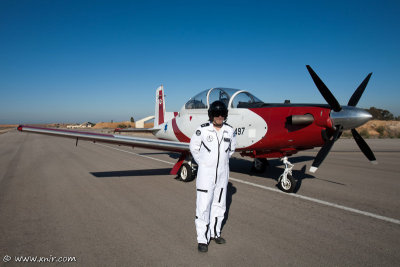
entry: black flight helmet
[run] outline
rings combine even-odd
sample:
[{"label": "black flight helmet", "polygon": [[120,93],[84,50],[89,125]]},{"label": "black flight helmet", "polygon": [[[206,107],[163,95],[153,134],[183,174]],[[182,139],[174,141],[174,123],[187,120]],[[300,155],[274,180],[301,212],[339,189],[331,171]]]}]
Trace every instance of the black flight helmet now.
[{"label": "black flight helmet", "polygon": [[225,104],[221,101],[217,100],[212,103],[209,108],[208,111],[209,120],[212,122],[214,117],[223,116],[224,118],[224,120],[226,120],[228,115],[228,110]]}]

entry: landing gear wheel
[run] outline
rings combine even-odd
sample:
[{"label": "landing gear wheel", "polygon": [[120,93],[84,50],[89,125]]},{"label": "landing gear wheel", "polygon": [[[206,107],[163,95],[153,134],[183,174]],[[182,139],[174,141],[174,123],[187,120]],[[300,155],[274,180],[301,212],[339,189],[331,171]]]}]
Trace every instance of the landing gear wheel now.
[{"label": "landing gear wheel", "polygon": [[189,182],[193,180],[194,179],[194,175],[192,169],[192,168],[189,164],[185,163],[181,166],[180,172],[179,170],[179,175],[180,179],[184,182]]},{"label": "landing gear wheel", "polygon": [[263,158],[255,158],[252,164],[252,166],[251,171],[255,173],[263,173],[266,169],[268,165],[268,163],[267,159]]},{"label": "landing gear wheel", "polygon": [[295,189],[296,185],[296,181],[291,174],[287,174],[287,178],[286,180],[280,177],[278,185],[279,189],[287,193],[292,193]]}]

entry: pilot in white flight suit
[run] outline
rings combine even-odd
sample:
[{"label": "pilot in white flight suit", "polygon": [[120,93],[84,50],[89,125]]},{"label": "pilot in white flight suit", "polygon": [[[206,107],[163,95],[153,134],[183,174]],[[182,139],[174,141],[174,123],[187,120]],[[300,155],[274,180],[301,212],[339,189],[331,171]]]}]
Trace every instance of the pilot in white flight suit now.
[{"label": "pilot in white flight suit", "polygon": [[206,123],[200,126],[195,132],[190,141],[190,150],[193,157],[198,165],[198,169],[196,185],[197,192],[196,209],[196,219],[195,221],[197,234],[198,248],[199,252],[207,252],[210,239],[214,239],[217,244],[223,244],[227,241],[221,237],[221,227],[226,207],[226,195],[229,176],[229,159],[234,152],[236,143],[234,131],[232,127],[224,122],[227,119],[228,111],[224,103],[220,101],[215,101],[210,106],[208,112],[210,123]]}]

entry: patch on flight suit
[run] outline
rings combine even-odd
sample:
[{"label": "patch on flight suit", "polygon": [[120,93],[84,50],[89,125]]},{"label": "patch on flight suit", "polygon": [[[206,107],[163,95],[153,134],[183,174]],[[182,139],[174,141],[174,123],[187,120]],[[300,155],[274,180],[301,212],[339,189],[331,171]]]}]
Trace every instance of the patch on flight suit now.
[{"label": "patch on flight suit", "polygon": [[230,142],[230,138],[224,138],[225,143],[226,142]]},{"label": "patch on flight suit", "polygon": [[199,130],[197,130],[196,133],[197,136],[200,136],[201,135],[201,131]]},{"label": "patch on flight suit", "polygon": [[213,140],[213,136],[212,135],[208,135],[206,139],[208,142],[212,142]]},{"label": "patch on flight suit", "polygon": [[210,125],[210,123],[205,123],[201,125],[201,127],[205,127]]}]

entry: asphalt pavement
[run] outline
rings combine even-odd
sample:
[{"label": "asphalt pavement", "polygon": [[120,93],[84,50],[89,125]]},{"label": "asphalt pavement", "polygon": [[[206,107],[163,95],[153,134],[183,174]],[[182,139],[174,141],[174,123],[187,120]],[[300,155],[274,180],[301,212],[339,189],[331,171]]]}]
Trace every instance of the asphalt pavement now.
[{"label": "asphalt pavement", "polygon": [[295,165],[293,174],[299,182],[296,194],[281,193],[276,186],[276,180],[284,169],[279,159],[270,160],[270,165],[263,174],[250,174],[251,160],[235,154],[231,162],[227,217],[222,234],[227,241],[225,245],[210,244],[208,253],[198,253],[194,222],[195,212],[195,182],[183,183],[168,172],[178,158],[177,154],[159,151],[79,141],[76,147],[75,140],[17,132],[13,130],[0,135],[0,266],[26,266],[21,257],[36,257],[44,261],[77,266],[251,266],[398,266],[400,259],[400,177],[398,168],[400,160],[400,139],[367,139],[378,160],[378,165],[371,165],[351,139],[340,139],[317,172],[313,175],[307,171],[318,149],[298,153],[289,159]]}]

